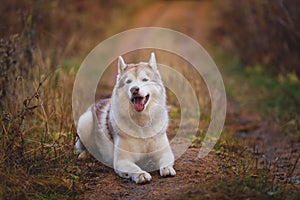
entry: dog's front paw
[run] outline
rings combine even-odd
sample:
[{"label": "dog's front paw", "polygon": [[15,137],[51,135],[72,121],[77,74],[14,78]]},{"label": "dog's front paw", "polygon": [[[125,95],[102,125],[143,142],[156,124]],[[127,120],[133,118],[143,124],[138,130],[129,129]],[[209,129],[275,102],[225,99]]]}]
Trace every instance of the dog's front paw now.
[{"label": "dog's front paw", "polygon": [[132,179],[135,183],[140,184],[150,182],[152,178],[150,174],[146,172],[141,172],[143,173],[137,173],[133,175]]},{"label": "dog's front paw", "polygon": [[169,176],[175,176],[176,174],[176,172],[172,166],[166,166],[168,167],[164,167],[160,168],[160,176],[164,176],[162,177]]}]

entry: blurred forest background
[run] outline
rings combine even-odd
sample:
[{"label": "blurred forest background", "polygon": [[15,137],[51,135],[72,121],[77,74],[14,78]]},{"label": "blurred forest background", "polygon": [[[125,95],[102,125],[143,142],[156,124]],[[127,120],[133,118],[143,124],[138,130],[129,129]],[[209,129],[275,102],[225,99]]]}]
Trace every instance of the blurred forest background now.
[{"label": "blurred forest background", "polygon": [[[129,28],[154,25],[150,22],[161,18],[169,9],[173,9],[174,21],[170,20],[165,27],[183,32],[202,43],[216,61],[223,75],[229,100],[228,118],[223,137],[216,151],[216,156],[226,157],[221,166],[229,167],[228,155],[236,155],[231,160],[239,159],[237,154],[230,154],[236,151],[235,140],[231,138],[234,133],[251,131],[255,125],[245,126],[245,122],[251,118],[253,123],[270,122],[278,124],[274,129],[281,135],[291,135],[295,146],[290,154],[290,162],[284,178],[284,185],[276,185],[271,170],[263,171],[264,177],[255,172],[244,170],[243,189],[239,188],[241,184],[221,185],[216,189],[222,194],[231,192],[234,198],[235,192],[247,195],[254,193],[254,197],[269,198],[298,198],[300,179],[298,162],[299,158],[300,124],[300,68],[299,64],[300,42],[300,3],[296,0],[260,0],[238,1],[233,0],[193,1],[190,7],[181,7],[186,1],[177,1],[135,0],[130,1],[121,0],[107,1],[101,0],[81,1],[67,0],[63,1],[21,0],[1,1],[0,14],[0,121],[1,128],[0,139],[0,199],[62,199],[79,198],[87,189],[87,183],[98,174],[93,162],[85,163],[77,161],[73,151],[76,129],[73,121],[71,103],[72,89],[76,72],[84,58],[99,42],[119,32]],[[202,144],[203,131],[193,139],[195,146]],[[234,127],[230,127],[233,119],[244,115],[251,115],[244,120],[236,121]],[[147,17],[146,9],[152,7],[156,16]],[[257,161],[255,150],[246,159]],[[204,8],[204,13],[197,13],[197,8],[207,4],[210,6]],[[138,12],[146,16],[144,21],[136,17]],[[177,118],[179,110],[174,109],[171,117]],[[197,20],[202,17],[209,26],[205,26]],[[155,11],[155,5],[165,5],[163,9]],[[200,35],[205,27],[209,27],[206,35]],[[180,20],[181,14],[188,17]],[[235,106],[244,111],[236,111]],[[200,2],[206,2],[206,4],[196,4]],[[246,192],[244,187],[250,188]],[[240,176],[236,174],[230,177]]]}]

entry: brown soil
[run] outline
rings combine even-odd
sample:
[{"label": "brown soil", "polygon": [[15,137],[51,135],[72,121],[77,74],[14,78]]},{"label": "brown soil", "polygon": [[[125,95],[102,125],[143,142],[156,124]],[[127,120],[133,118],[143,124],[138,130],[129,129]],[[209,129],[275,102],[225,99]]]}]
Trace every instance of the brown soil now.
[{"label": "brown soil", "polygon": [[[226,182],[226,178],[234,176],[234,173],[229,174],[227,170],[223,170],[226,161],[222,160],[214,151],[203,159],[197,159],[199,148],[189,148],[175,163],[175,168],[178,174],[174,177],[166,178],[160,178],[158,172],[150,172],[153,178],[150,183],[142,185],[137,185],[129,180],[118,177],[113,170],[104,166],[99,163],[90,161],[86,162],[87,170],[86,175],[90,180],[85,186],[88,190],[79,199],[172,199],[176,198],[180,199],[189,198],[200,199],[199,193],[202,199],[206,199],[210,198],[217,199],[228,199],[235,198],[225,189],[222,193],[218,193],[214,187],[219,182]],[[155,3],[137,12],[128,28],[148,26],[154,26],[170,28],[180,31],[187,34],[195,39],[205,47],[207,44],[207,38],[210,30],[213,24],[207,22],[214,22],[213,17],[213,4],[209,1],[164,1]],[[286,144],[290,144],[290,141],[283,143],[283,140],[291,140],[290,137],[283,136],[277,131],[268,129],[269,125],[267,122],[261,122],[260,117],[253,114],[246,113],[241,113],[237,108],[236,104],[231,102],[228,107],[228,123],[225,128],[237,133],[240,140],[249,150],[250,152],[257,153],[257,159],[258,165],[264,162],[270,162],[277,159],[280,154],[283,155],[287,148],[291,150],[288,146],[282,148],[282,144]],[[269,196],[262,195],[258,195],[251,191],[238,197],[254,197],[257,199],[265,199]],[[262,132],[268,136],[261,137]],[[287,169],[283,169],[284,173],[288,173]],[[279,168],[273,170],[280,172]],[[253,144],[262,144],[256,146]],[[288,164],[291,165],[291,159]],[[299,143],[297,148],[299,151]],[[279,152],[277,156],[275,152]]]},{"label": "brown soil", "polygon": [[189,148],[187,152],[180,158],[176,162],[175,167],[177,175],[174,177],[161,178],[158,172],[151,172],[152,180],[150,183],[142,185],[138,185],[127,179],[122,179],[113,173],[113,169],[102,166],[97,166],[99,171],[98,176],[94,181],[86,185],[90,190],[81,197],[84,199],[170,199],[188,188],[200,187],[202,185],[216,180],[222,178],[221,173],[218,169],[218,161],[211,155],[208,156],[201,160],[197,158],[199,148]]},{"label": "brown soil", "polygon": [[298,140],[294,137],[292,132],[284,131],[284,125],[280,125],[280,122],[268,119],[263,120],[258,114],[241,111],[232,107],[237,107],[236,103],[231,101],[228,105],[227,114],[227,119],[226,128],[231,130],[238,137],[240,142],[247,150],[253,154],[256,160],[256,164],[258,167],[269,168],[274,175],[275,180],[292,183],[292,184],[298,191],[300,187],[300,165],[299,161],[300,144]]}]

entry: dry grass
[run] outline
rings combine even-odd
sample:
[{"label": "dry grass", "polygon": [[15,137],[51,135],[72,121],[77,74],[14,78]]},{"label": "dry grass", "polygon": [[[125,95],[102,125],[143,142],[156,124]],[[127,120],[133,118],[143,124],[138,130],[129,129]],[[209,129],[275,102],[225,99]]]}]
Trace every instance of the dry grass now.
[{"label": "dry grass", "polygon": [[[5,32],[1,30],[0,51],[0,124],[1,128],[0,139],[0,199],[66,199],[75,198],[82,192],[91,167],[87,164],[77,162],[73,149],[76,132],[73,119],[71,104],[72,89],[76,70],[80,63],[80,56],[85,53],[104,37],[107,32],[97,19],[109,19],[113,13],[106,12],[120,6],[124,6],[124,2],[120,1],[106,4],[94,1],[87,3],[73,3],[69,5],[62,2],[55,2],[43,4],[38,1],[11,1],[0,8],[7,14],[1,16]],[[92,8],[97,3],[101,4],[100,9],[86,9],[87,7]],[[69,26],[56,30],[62,22]],[[71,17],[65,18],[65,8]],[[69,38],[63,45],[61,41],[65,38]],[[83,26],[81,31],[77,31],[79,26]],[[72,58],[76,52],[76,59]],[[74,24],[73,20],[79,22]]]},{"label": "dry grass", "polygon": [[2,199],[7,199],[32,198],[36,195],[49,195],[53,193],[64,194],[75,194],[81,191],[74,178],[74,174],[68,171],[68,167],[74,166],[73,155],[74,129],[70,102],[72,78],[66,76],[62,77],[59,69],[53,72],[51,64],[46,62],[39,50],[28,44],[32,42],[28,36],[31,32],[22,32],[22,34],[13,36],[8,39],[2,39],[0,44],[1,54],[1,109],[0,164],[0,193]]}]

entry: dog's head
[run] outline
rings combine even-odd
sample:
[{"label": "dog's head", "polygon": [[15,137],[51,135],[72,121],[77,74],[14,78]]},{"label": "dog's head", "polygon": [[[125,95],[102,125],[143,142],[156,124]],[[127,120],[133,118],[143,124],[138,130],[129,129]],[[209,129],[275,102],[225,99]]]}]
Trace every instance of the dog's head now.
[{"label": "dog's head", "polygon": [[118,71],[116,88],[116,92],[123,97],[125,97],[120,99],[129,101],[133,109],[137,112],[142,112],[156,103],[160,104],[165,102],[165,90],[163,86],[161,78],[157,68],[157,65],[154,52],[151,54],[149,62],[141,62],[137,64],[126,64],[121,56],[119,56],[118,61]]}]

